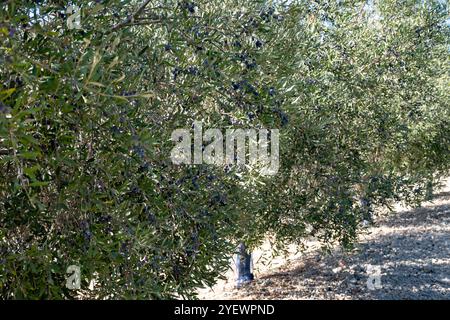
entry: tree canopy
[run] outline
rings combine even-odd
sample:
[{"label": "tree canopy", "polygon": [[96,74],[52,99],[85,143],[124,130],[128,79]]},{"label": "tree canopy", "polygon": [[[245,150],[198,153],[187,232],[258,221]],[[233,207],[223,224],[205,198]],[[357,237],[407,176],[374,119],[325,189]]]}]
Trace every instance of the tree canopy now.
[{"label": "tree canopy", "polygon": [[[205,1],[144,0],[64,1],[9,1],[0,3],[0,297],[9,299],[28,298],[34,299],[113,298],[154,299],[195,296],[197,288],[213,284],[226,269],[239,240],[254,246],[271,234],[278,248],[315,236],[326,246],[338,243],[350,248],[373,210],[399,200],[415,206],[428,197],[440,178],[448,174],[450,161],[449,46],[448,6],[442,1],[385,0],[371,1]],[[276,176],[262,176],[253,168],[206,165],[175,165],[170,161],[171,133],[177,128],[191,128],[194,121],[202,121],[204,128],[276,128],[280,130],[280,169]],[[79,265],[82,277],[80,291],[65,288],[67,266]],[[69,28],[68,4],[81,8],[80,28]]]}]

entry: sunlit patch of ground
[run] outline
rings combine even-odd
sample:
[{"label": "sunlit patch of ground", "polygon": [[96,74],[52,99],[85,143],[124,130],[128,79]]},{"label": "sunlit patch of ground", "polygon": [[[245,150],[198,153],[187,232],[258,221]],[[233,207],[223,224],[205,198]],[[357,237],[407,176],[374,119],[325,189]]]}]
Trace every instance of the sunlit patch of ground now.
[{"label": "sunlit patch of ground", "polygon": [[408,209],[397,206],[397,213],[380,219],[375,227],[369,229],[370,233],[361,236],[356,249],[350,253],[344,253],[337,248],[331,255],[325,255],[318,250],[318,244],[313,241],[309,243],[307,250],[302,253],[296,253],[293,247],[287,257],[277,257],[268,262],[267,258],[271,252],[269,243],[256,251],[254,256],[256,281],[238,290],[234,287],[235,274],[232,270],[226,275],[227,279],[219,282],[214,288],[201,290],[199,295],[201,299],[412,299],[450,299],[450,178],[442,190],[436,194],[433,200],[416,209]]}]

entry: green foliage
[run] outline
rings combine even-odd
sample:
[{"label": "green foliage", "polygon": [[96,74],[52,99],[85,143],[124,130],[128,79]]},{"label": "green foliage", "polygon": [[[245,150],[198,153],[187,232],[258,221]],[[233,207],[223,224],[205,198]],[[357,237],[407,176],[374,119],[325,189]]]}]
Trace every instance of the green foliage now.
[{"label": "green foliage", "polygon": [[378,1],[375,7],[363,2],[356,3],[350,1],[343,4],[326,2],[311,8],[310,4],[300,4],[294,8],[299,11],[301,27],[288,26],[284,33],[289,40],[298,45],[295,55],[288,55],[286,63],[292,67],[287,74],[284,109],[292,120],[284,131],[281,173],[271,183],[269,190],[278,190],[266,194],[268,206],[260,221],[261,233],[271,229],[278,237],[278,241],[301,242],[306,236],[315,236],[330,244],[339,241],[345,246],[351,246],[367,210],[367,206],[388,206],[394,200],[402,200],[409,204],[419,204],[428,194],[430,189],[449,169],[449,101],[448,97],[449,29],[446,23],[447,9],[442,3],[429,1],[424,4],[414,1]]},{"label": "green foliage", "polygon": [[[273,234],[280,248],[285,242],[300,242],[308,236],[317,236],[326,246],[337,242],[350,247],[373,205],[388,206],[394,200],[418,205],[429,193],[430,187],[449,171],[450,112],[448,91],[449,37],[446,8],[440,1],[377,1],[375,5],[361,1],[316,1],[280,2],[227,0],[217,1],[73,1],[82,8],[81,29],[67,28],[66,1],[10,1],[0,4],[0,297],[42,299],[106,298],[151,299],[195,296],[196,288],[212,284],[226,270],[237,241],[243,239],[252,245]],[[274,177],[260,177],[255,172],[207,165],[179,166],[170,163],[171,133],[176,128],[189,128],[195,120],[201,120],[206,128],[281,128],[281,171]],[[81,291],[68,290],[65,286],[67,266],[80,265],[82,277]],[[91,279],[96,284],[88,289]]]}]

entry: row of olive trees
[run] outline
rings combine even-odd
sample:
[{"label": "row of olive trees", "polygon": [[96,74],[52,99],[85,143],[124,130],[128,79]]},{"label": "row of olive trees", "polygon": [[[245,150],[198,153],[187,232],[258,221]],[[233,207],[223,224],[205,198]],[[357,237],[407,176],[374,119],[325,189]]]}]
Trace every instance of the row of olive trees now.
[{"label": "row of olive trees", "polygon": [[[277,244],[300,242],[307,236],[316,236],[326,244],[340,243],[350,247],[363,223],[376,205],[388,205],[391,200],[422,201],[433,183],[449,169],[448,81],[448,28],[445,24],[445,8],[438,1],[419,2],[378,1],[375,5],[359,1],[276,2],[260,1],[109,1],[74,1],[82,10],[80,29],[67,27],[67,4],[59,1],[9,2],[0,4],[0,78],[0,297],[5,298],[145,298],[194,297],[197,287],[212,284],[225,270],[239,240],[254,246],[269,233],[276,235]],[[196,119],[213,128],[279,128],[281,133],[281,161],[279,173],[273,177],[261,177],[252,170],[207,165],[183,166],[171,164],[172,130],[190,127]],[[65,286],[67,266],[76,265],[81,268],[81,290],[70,290]]]}]

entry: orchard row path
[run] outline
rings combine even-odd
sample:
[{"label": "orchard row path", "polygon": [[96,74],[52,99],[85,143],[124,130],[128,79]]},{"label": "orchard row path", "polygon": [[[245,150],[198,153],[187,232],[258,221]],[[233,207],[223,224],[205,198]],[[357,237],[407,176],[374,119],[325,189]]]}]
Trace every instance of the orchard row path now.
[{"label": "orchard row path", "polygon": [[394,214],[384,215],[379,218],[375,226],[370,228],[368,233],[361,236],[355,250],[349,253],[345,253],[338,249],[327,255],[318,250],[318,244],[312,241],[307,250],[301,253],[292,252],[282,257],[268,258],[270,246],[263,247],[255,253],[255,281],[238,290],[234,286],[234,273],[231,269],[226,278],[210,289],[200,290],[199,299],[261,299],[265,300],[282,299],[450,299],[450,178],[444,182],[444,187],[435,194],[434,199],[419,208],[409,209],[396,206]]}]

